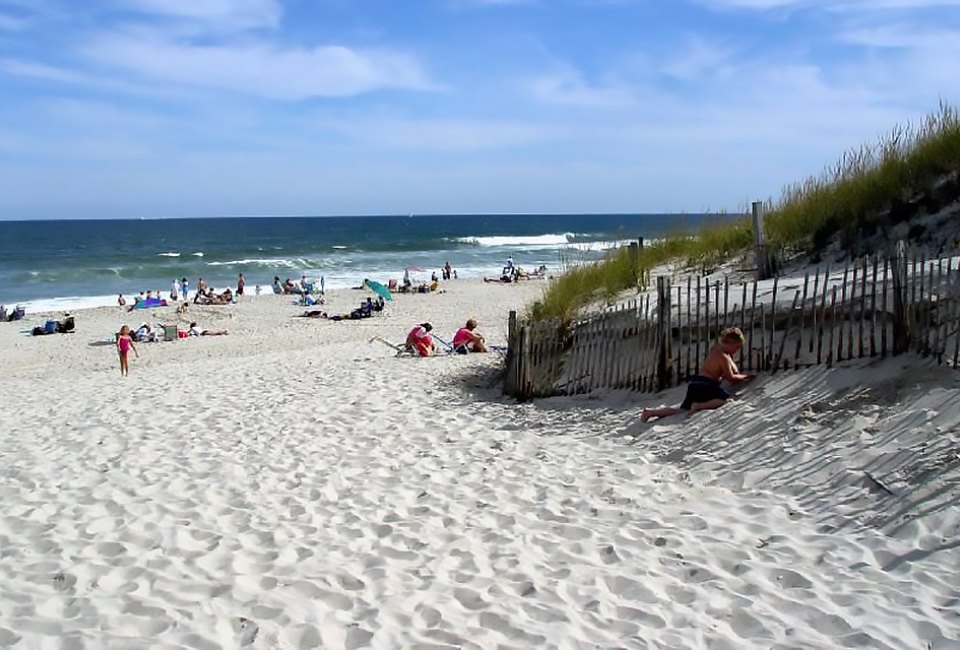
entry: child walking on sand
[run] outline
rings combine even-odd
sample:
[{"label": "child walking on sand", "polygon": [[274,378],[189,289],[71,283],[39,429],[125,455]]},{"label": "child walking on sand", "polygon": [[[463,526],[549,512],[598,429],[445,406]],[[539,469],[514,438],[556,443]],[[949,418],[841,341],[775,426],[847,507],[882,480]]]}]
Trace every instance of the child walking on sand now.
[{"label": "child walking on sand", "polygon": [[128,354],[131,348],[139,359],[139,354],[136,348],[133,340],[130,334],[130,330],[128,326],[124,325],[117,335],[116,343],[120,361],[120,370],[122,376],[128,376],[129,372],[128,359]]}]

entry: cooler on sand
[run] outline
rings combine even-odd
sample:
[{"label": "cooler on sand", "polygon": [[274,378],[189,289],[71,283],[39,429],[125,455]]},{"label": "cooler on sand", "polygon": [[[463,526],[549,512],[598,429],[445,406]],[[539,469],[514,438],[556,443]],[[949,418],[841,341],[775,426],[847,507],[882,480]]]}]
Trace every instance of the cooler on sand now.
[{"label": "cooler on sand", "polygon": [[178,324],[163,324],[164,334],[164,341],[175,341],[178,337]]}]

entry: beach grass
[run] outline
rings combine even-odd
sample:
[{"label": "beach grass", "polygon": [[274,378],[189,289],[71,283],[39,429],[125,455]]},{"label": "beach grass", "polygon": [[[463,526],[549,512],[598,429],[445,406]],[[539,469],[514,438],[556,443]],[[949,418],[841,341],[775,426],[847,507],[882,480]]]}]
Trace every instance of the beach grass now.
[{"label": "beach grass", "polygon": [[[769,246],[775,254],[818,254],[837,238],[845,249],[897,221],[896,207],[933,193],[935,186],[950,174],[960,174],[960,112],[954,107],[942,102],[938,111],[930,114],[917,125],[898,125],[874,144],[851,149],[823,172],[785,188],[778,199],[764,202],[764,226]],[[572,267],[548,286],[542,298],[531,306],[527,315],[531,320],[554,319],[569,323],[584,306],[613,301],[623,291],[637,286],[652,268],[671,262],[707,273],[720,264],[748,250],[753,242],[752,221],[745,211],[742,215],[719,214],[696,230],[679,231],[645,246],[634,263],[627,248],[610,252],[603,261]]]}]

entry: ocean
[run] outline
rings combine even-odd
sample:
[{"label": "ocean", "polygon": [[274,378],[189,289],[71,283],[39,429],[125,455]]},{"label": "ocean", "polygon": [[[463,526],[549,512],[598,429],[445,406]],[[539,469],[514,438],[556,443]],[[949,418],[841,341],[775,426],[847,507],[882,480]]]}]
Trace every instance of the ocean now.
[{"label": "ocean", "polygon": [[272,217],[124,220],[0,221],[0,305],[22,304],[30,311],[52,311],[115,304],[119,293],[127,295],[154,289],[168,295],[173,278],[187,277],[193,290],[201,277],[213,288],[235,287],[238,274],[243,272],[250,294],[258,283],[268,292],[273,277],[298,279],[304,274],[330,288],[359,286],[365,277],[383,281],[401,277],[408,267],[414,280],[427,279],[449,261],[459,278],[497,277],[507,257],[530,271],[542,265],[556,273],[566,266],[600,259],[608,250],[640,237],[653,240],[679,228],[693,228],[712,216],[702,215],[625,214],[621,215],[459,215],[331,217]]}]

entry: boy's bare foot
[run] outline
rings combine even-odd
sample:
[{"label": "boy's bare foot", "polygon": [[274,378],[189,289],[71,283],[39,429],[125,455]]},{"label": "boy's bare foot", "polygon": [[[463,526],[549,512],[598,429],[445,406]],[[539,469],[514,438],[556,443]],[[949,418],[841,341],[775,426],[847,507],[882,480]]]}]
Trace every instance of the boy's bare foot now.
[{"label": "boy's bare foot", "polygon": [[641,413],[640,418],[641,422],[647,422],[653,415],[650,409],[644,408]]}]

